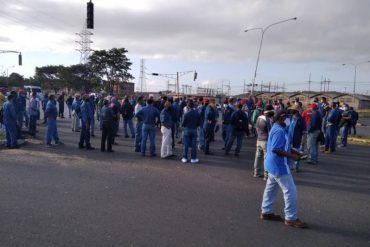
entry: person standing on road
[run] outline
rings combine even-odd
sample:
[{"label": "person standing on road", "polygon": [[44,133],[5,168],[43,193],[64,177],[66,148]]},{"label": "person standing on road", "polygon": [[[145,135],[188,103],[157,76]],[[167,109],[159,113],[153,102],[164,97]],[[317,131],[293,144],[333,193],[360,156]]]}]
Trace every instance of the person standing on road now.
[{"label": "person standing on road", "polygon": [[36,134],[37,118],[39,114],[39,103],[36,97],[37,96],[36,92],[33,92],[29,103],[28,110],[30,116],[29,129],[30,134],[34,136]]},{"label": "person standing on road", "polygon": [[81,103],[81,98],[80,94],[75,94],[75,98],[72,104],[72,131],[77,132],[79,132],[80,126],[81,108],[80,108],[82,101]]},{"label": "person standing on road", "polygon": [[337,147],[341,148],[343,148],[347,147],[347,143],[348,133],[350,128],[352,124],[352,120],[348,105],[344,105],[342,114],[341,115],[341,119],[339,125],[340,132],[341,136],[341,144]]},{"label": "person standing on road", "polygon": [[143,107],[137,114],[137,117],[143,119],[142,136],[141,148],[141,152],[142,156],[145,156],[146,148],[146,144],[148,136],[149,136],[150,144],[150,156],[152,157],[156,156],[155,139],[155,127],[157,122],[157,118],[158,120],[160,116],[158,109],[153,106],[153,100],[154,99],[150,98],[147,101],[147,106]]},{"label": "person standing on road", "polygon": [[72,109],[73,99],[71,95],[69,95],[66,101],[67,106],[68,108],[69,118],[73,117],[72,116]]},{"label": "person standing on road", "polygon": [[172,133],[172,128],[173,124],[171,110],[171,103],[167,100],[164,104],[164,108],[161,112],[160,114],[161,128],[162,137],[161,154],[161,158],[168,158],[173,157],[172,144],[172,137],[171,139]]},{"label": "person standing on road", "polygon": [[[288,141],[292,148],[294,148],[299,151],[303,153],[307,130],[306,127],[306,123],[299,112],[300,108],[298,104],[295,104],[289,108],[290,111],[292,115],[290,119],[290,123],[288,127],[288,134],[289,139]],[[294,163],[294,167],[291,168],[296,170],[296,172],[300,172],[299,161],[295,161]],[[318,105],[314,104],[312,104],[316,106]],[[311,115],[312,117],[312,113],[311,111]]]},{"label": "person standing on road", "polygon": [[58,101],[59,110],[58,115],[59,118],[64,118],[64,106],[65,102],[64,97],[64,92],[62,92],[62,94],[58,97],[57,101]]},{"label": "person standing on road", "polygon": [[195,109],[194,108],[194,102],[190,99],[189,99],[187,104],[189,109],[190,109],[183,117],[182,128],[183,126],[183,153],[181,161],[184,163],[188,162],[188,150],[190,146],[191,148],[191,157],[190,162],[194,164],[199,163],[199,159],[197,157],[197,129],[200,125],[200,116],[199,112]]},{"label": "person standing on road", "polygon": [[129,101],[129,97],[127,96],[125,96],[124,100],[122,103],[122,113],[121,111],[123,122],[125,138],[127,138],[129,137],[128,128],[129,127],[131,134],[131,138],[135,138],[135,133],[133,124],[134,108]]},{"label": "person standing on road", "polygon": [[[81,129],[79,145],[78,146],[80,149],[85,148],[88,150],[91,150],[96,149],[91,146],[90,139],[90,130],[92,119],[94,116],[94,114],[90,105],[89,98],[89,97],[86,93],[83,97],[83,102],[80,107],[81,109]],[[83,145],[86,144],[86,146]]]},{"label": "person standing on road", "polygon": [[14,100],[14,95],[10,94],[9,96],[8,94],[7,101],[4,103],[3,108],[3,120],[5,128],[6,135],[6,139],[7,143],[6,144],[7,148],[12,149],[20,148],[19,147],[17,140],[17,128],[16,130],[17,117],[15,109]]},{"label": "person standing on road", "polygon": [[223,150],[226,150],[226,147],[228,143],[229,138],[232,133],[233,126],[231,124],[231,115],[232,115],[234,111],[233,98],[229,98],[226,103],[228,103],[224,109],[222,113],[222,138],[224,143]]},{"label": "person standing on road", "polygon": [[205,115],[203,127],[205,135],[205,143],[204,152],[207,156],[212,154],[209,149],[211,140],[214,140],[215,128],[216,124],[217,114],[215,104],[215,100],[211,98],[210,102],[205,111]]},{"label": "person standing on road", "polygon": [[326,127],[325,142],[325,154],[330,154],[336,151],[336,143],[338,128],[341,116],[341,115],[336,103],[332,101],[331,107],[332,105],[331,109],[328,114]]},{"label": "person standing on road", "polygon": [[274,114],[274,110],[272,105],[266,105],[264,110],[263,115],[259,116],[256,121],[256,131],[257,135],[256,150],[254,165],[254,172],[253,177],[258,178],[264,178],[266,181],[268,174],[266,168],[267,144],[269,133],[273,125],[273,121],[272,118]]},{"label": "person standing on road", "polygon": [[141,96],[137,99],[137,103],[135,106],[134,111],[136,119],[136,123],[135,140],[135,152],[141,152],[142,131],[143,122],[143,118],[137,115],[140,110],[144,107],[144,101],[143,96]]},{"label": "person standing on road", "polygon": [[42,110],[43,110],[43,114],[44,118],[42,124],[46,124],[47,122],[47,118],[45,113],[47,102],[48,104],[49,97],[48,93],[45,93],[43,98],[41,102]]},{"label": "person standing on road", "polygon": [[63,144],[60,141],[58,134],[57,127],[57,119],[56,121],[58,114],[56,105],[55,96],[50,94],[48,103],[46,104],[45,113],[45,114],[47,118],[47,124],[48,128],[47,129],[46,146],[49,147],[53,147],[52,143],[51,145],[52,139],[54,139],[55,143],[55,145],[58,145]]},{"label": "person standing on road", "polygon": [[94,94],[91,94],[89,98],[89,105],[91,109],[92,113],[91,124],[90,129],[90,133],[91,137],[95,137],[95,118],[96,106],[96,102]]},{"label": "person standing on road", "polygon": [[290,147],[287,141],[288,139],[285,122],[287,116],[285,111],[277,111],[274,116],[275,123],[272,128],[268,138],[267,149],[266,168],[269,174],[263,196],[260,219],[265,220],[282,221],[281,216],[274,214],[273,206],[275,202],[279,187],[283,191],[285,207],[284,209],[285,213],[285,219],[284,223],[289,226],[300,228],[305,228],[308,226],[299,220],[297,214],[297,194],[296,187],[293,180],[288,163],[288,159],[298,160],[300,158],[299,154],[290,149]]},{"label": "person standing on road", "polygon": [[228,139],[225,150],[225,154],[228,155],[231,149],[234,142],[235,138],[237,139],[237,145],[235,151],[235,156],[239,156],[240,151],[242,147],[244,135],[245,135],[249,136],[248,119],[246,115],[242,110],[243,106],[242,104],[238,104],[237,106],[237,110],[233,112],[230,118],[230,122],[231,132],[228,137],[227,139]]},{"label": "person standing on road", "polygon": [[355,135],[357,134],[356,127],[357,123],[359,119],[359,115],[358,114],[354,109],[353,107],[349,107],[349,111],[351,118],[351,127],[350,125],[348,133],[351,134],[351,130],[353,127],[353,135],[357,136]]},{"label": "person standing on road", "polygon": [[101,152],[105,152],[106,151],[105,147],[105,143],[107,143],[107,152],[113,152],[112,147],[112,130],[114,122],[114,114],[113,110],[109,107],[109,101],[105,99],[103,102],[103,106],[101,110],[101,114],[100,119],[102,128],[101,147]]},{"label": "person standing on road", "polygon": [[319,145],[318,140],[319,135],[322,127],[323,117],[320,110],[318,108],[317,104],[311,104],[311,108],[312,112],[310,121],[307,125],[307,131],[308,135],[307,140],[307,145],[309,157],[309,160],[305,163],[312,164],[317,164],[318,162]]}]

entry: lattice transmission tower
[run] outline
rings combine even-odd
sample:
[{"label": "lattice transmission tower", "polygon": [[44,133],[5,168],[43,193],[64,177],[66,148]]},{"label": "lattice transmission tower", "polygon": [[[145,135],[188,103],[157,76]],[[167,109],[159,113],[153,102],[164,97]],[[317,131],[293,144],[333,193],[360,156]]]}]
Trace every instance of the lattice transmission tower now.
[{"label": "lattice transmission tower", "polygon": [[81,32],[75,34],[81,38],[75,42],[79,44],[79,49],[75,49],[80,53],[80,63],[82,64],[86,64],[91,51],[93,51],[91,48],[91,44],[94,42],[91,40],[91,36],[94,34],[88,30],[87,27],[87,23],[85,22]]}]

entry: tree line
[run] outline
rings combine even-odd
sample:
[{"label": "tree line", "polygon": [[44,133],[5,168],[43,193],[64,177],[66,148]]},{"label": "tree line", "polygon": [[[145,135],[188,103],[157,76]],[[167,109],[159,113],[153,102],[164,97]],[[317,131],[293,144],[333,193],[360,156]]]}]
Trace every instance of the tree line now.
[{"label": "tree line", "polygon": [[130,73],[132,63],[130,61],[126,55],[128,51],[124,48],[113,48],[109,50],[96,50],[90,55],[86,64],[78,64],[69,66],[59,65],[49,65],[41,67],[36,67],[34,76],[29,78],[25,78],[21,75],[17,73],[11,73],[8,77],[4,76],[0,76],[0,85],[9,87],[21,87],[25,85],[35,85],[40,86],[45,90],[52,90],[56,92],[64,89],[82,92],[89,92],[99,90],[103,90],[108,93],[112,92],[115,86],[122,88],[124,84],[135,78]]}]

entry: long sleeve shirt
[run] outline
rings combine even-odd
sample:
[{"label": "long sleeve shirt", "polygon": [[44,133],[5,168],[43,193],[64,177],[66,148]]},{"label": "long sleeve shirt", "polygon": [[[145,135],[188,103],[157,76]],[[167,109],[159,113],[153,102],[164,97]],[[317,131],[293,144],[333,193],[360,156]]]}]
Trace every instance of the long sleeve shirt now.
[{"label": "long sleeve shirt", "polygon": [[148,105],[144,107],[137,113],[137,117],[143,119],[143,124],[154,125],[155,125],[156,121],[156,119],[158,119],[160,114],[159,113],[158,109],[156,108],[152,105]]},{"label": "long sleeve shirt", "polygon": [[183,121],[182,125],[184,128],[195,129],[200,126],[200,122],[201,122],[200,118],[200,114],[196,110],[192,109],[190,111],[185,114],[184,113]]},{"label": "long sleeve shirt", "polygon": [[17,120],[16,120],[17,118],[14,103],[11,101],[6,101],[3,106],[4,110],[3,117],[4,124],[15,124]]},{"label": "long sleeve shirt", "polygon": [[165,109],[163,109],[160,114],[160,120],[163,126],[165,126],[167,128],[171,128],[173,124],[172,115],[170,111]]},{"label": "long sleeve shirt", "polygon": [[46,105],[45,113],[47,117],[47,118],[52,119],[56,119],[58,114],[57,111],[56,102],[54,101],[49,100],[47,104]]}]

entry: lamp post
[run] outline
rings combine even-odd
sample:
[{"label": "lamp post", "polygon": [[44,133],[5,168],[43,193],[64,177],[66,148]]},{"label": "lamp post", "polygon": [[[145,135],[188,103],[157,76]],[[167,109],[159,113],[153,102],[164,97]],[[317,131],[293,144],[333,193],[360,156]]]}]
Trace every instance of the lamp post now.
[{"label": "lamp post", "polygon": [[255,28],[247,29],[243,32],[246,32],[256,30],[260,30],[262,34],[261,35],[260,45],[259,47],[257,59],[254,75],[253,81],[252,84],[251,95],[253,95],[256,78],[257,71],[259,62],[262,45],[265,32],[271,27],[275,25],[276,25],[289,21],[293,20],[297,20],[297,17],[296,17],[288,19],[279,21],[271,24],[263,28]]},{"label": "lamp post", "polygon": [[354,74],[353,91],[353,104],[352,102],[353,106],[355,102],[356,86],[356,82],[357,72],[357,67],[362,64],[370,63],[370,61],[363,61],[365,62],[360,62],[356,64],[349,63],[345,64],[342,64],[342,66],[347,66],[349,65],[354,67]]}]

